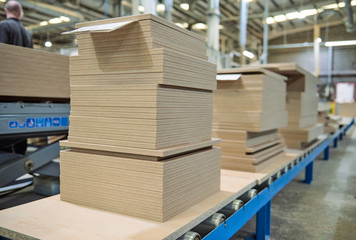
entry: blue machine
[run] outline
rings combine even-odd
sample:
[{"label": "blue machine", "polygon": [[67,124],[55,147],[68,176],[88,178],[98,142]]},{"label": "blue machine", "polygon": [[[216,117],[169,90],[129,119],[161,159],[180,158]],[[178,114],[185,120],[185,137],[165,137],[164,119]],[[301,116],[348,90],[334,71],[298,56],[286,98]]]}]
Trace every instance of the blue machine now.
[{"label": "blue machine", "polygon": [[[2,145],[11,144],[18,139],[24,139],[29,138],[62,135],[68,135],[70,103],[24,103],[20,102],[14,103],[1,102],[0,105],[0,142]],[[46,173],[51,176],[59,175],[59,164],[51,161],[58,157],[60,148],[58,141],[39,148],[35,151],[25,155],[0,151],[0,188],[12,183],[19,177],[27,173]]]}]

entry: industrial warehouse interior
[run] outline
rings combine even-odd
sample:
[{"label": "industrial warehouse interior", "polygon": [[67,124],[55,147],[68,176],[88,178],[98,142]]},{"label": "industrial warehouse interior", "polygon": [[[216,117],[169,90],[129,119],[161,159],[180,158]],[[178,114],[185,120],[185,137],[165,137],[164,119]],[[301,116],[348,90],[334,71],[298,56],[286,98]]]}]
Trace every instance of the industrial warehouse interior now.
[{"label": "industrial warehouse interior", "polygon": [[57,0],[0,0],[0,240],[67,239],[193,240],[340,239],[356,239],[356,138],[355,124],[356,110],[356,0]]}]

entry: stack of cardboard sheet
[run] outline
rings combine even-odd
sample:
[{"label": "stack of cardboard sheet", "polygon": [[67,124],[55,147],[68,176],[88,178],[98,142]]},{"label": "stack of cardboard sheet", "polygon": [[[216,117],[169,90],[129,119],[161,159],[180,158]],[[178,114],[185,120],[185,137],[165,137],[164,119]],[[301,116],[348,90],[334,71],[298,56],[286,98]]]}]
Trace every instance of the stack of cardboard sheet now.
[{"label": "stack of cardboard sheet", "polygon": [[141,15],[77,24],[79,55],[70,60],[71,100],[71,111],[68,141],[61,144],[72,148],[61,155],[61,199],[67,201],[139,217],[160,221],[164,221],[218,191],[220,187],[220,149],[211,147],[216,141],[211,139],[213,92],[216,87],[216,65],[207,62],[204,39],[171,23],[149,14]]},{"label": "stack of cardboard sheet", "polygon": [[356,117],[356,103],[337,103],[337,114],[341,116],[352,117]]},{"label": "stack of cardboard sheet", "polygon": [[0,54],[2,57],[0,61],[0,98],[12,97],[19,98],[23,97],[28,98],[65,99],[69,99],[69,57],[61,55],[33,49],[4,44],[0,44]]},{"label": "stack of cardboard sheet", "polygon": [[284,144],[277,132],[277,128],[283,127],[287,125],[287,113],[285,109],[286,86],[284,77],[269,71],[258,68],[241,68],[239,69],[228,69],[218,71],[218,84],[217,89],[214,94],[213,136],[221,138],[223,142],[219,145],[222,149],[222,168],[255,172],[267,166],[277,159],[284,155]]},{"label": "stack of cardboard sheet", "polygon": [[324,133],[327,134],[332,134],[336,132],[339,128],[339,126],[337,120],[335,120],[333,115],[329,115],[329,111],[330,107],[328,103],[320,102],[318,104],[318,122],[319,124],[323,124],[324,128]]},{"label": "stack of cardboard sheet", "polygon": [[303,148],[308,146],[316,140],[318,136],[324,132],[323,124],[317,124],[318,112],[317,84],[321,81],[310,73],[294,63],[279,63],[277,64],[269,64],[259,65],[259,66],[274,72],[288,77],[287,84],[287,100],[288,120],[288,124],[287,128],[279,129],[285,141],[287,147],[292,148]]}]

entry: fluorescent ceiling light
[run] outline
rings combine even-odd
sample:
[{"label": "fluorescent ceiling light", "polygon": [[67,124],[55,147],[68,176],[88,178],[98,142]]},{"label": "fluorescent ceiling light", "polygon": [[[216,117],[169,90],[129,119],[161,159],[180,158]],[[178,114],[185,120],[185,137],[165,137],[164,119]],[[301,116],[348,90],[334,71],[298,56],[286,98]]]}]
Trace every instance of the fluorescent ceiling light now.
[{"label": "fluorescent ceiling light", "polygon": [[341,8],[345,7],[345,2],[339,2],[338,5],[339,8]]},{"label": "fluorescent ceiling light", "polygon": [[271,24],[275,23],[275,21],[273,17],[268,17],[267,19],[266,17],[266,22],[267,24]]},{"label": "fluorescent ceiling light", "polygon": [[5,0],[0,0],[0,2],[6,3],[5,2],[7,1]]},{"label": "fluorescent ceiling light", "polygon": [[304,10],[300,11],[300,13],[303,17],[310,16],[314,15],[318,13],[318,10],[316,9],[306,9],[308,10]]},{"label": "fluorescent ceiling light", "polygon": [[337,3],[333,3],[335,4],[331,4],[322,6],[323,9],[334,9],[339,7]]},{"label": "fluorescent ceiling light", "polygon": [[287,13],[286,16],[288,20],[299,19],[306,17],[299,12],[289,12],[291,13]]},{"label": "fluorescent ceiling light", "polygon": [[287,17],[285,15],[281,14],[282,15],[278,15],[274,17],[274,19],[276,22],[280,22],[288,20],[287,19]]},{"label": "fluorescent ceiling light", "polygon": [[51,47],[52,45],[53,44],[49,41],[46,41],[44,45],[46,46],[44,47]]},{"label": "fluorescent ceiling light", "polygon": [[356,40],[351,40],[347,41],[335,41],[327,42],[326,41],[325,46],[341,46],[356,45]]},{"label": "fluorescent ceiling light", "polygon": [[64,22],[70,22],[71,19],[69,17],[63,16],[58,17]]},{"label": "fluorescent ceiling light", "polygon": [[49,23],[52,24],[57,24],[62,22],[63,21],[59,18],[53,18],[49,20]]},{"label": "fluorescent ceiling light", "polygon": [[165,5],[161,3],[159,4],[157,4],[156,8],[157,12],[164,12],[165,10]]},{"label": "fluorescent ceiling light", "polygon": [[356,6],[356,0],[352,0],[351,2],[351,6]]},{"label": "fluorescent ceiling light", "polygon": [[140,6],[139,4],[138,9],[140,12],[144,12],[145,10],[145,9],[141,4]]},{"label": "fluorescent ceiling light", "polygon": [[43,21],[39,23],[40,26],[44,26],[48,25],[48,22],[47,21]]},{"label": "fluorescent ceiling light", "polygon": [[187,11],[188,11],[190,7],[188,3],[181,3],[180,6],[181,8]]},{"label": "fluorescent ceiling light", "polygon": [[182,28],[186,28],[184,29],[188,28],[189,24],[185,22],[183,23],[175,23],[176,25]]},{"label": "fluorescent ceiling light", "polygon": [[207,29],[207,28],[206,24],[202,23],[197,23],[193,25],[192,28],[198,30],[203,30]]},{"label": "fluorescent ceiling light", "polygon": [[246,50],[244,50],[243,53],[243,55],[251,59],[254,58],[254,54],[253,53]]}]

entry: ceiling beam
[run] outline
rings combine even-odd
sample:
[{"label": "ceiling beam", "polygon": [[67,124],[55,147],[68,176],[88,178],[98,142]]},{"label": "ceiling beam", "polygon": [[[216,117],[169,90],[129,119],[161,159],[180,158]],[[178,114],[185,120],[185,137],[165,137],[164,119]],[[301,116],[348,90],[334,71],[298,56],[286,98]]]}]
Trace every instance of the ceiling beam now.
[{"label": "ceiling beam", "polygon": [[[270,11],[269,15],[272,16],[274,16],[284,14],[295,11],[295,7],[293,5],[293,7],[282,10],[274,11]],[[262,12],[249,14],[248,19],[261,18],[265,17],[264,16],[264,12],[262,11],[260,11]],[[310,3],[299,7],[298,9],[301,11],[302,10],[310,9],[315,8],[314,4]],[[238,21],[239,19],[238,15],[237,17],[233,17],[222,19],[221,18],[221,22],[228,21]],[[334,3],[334,0],[325,0],[327,1],[323,1],[323,5],[326,5]]]},{"label": "ceiling beam", "polygon": [[[301,27],[300,27],[293,29],[289,29],[282,32],[271,33],[269,36],[269,40],[272,40],[281,37],[285,34],[295,34],[297,33],[309,31],[314,29],[314,25],[309,25]],[[344,23],[340,20],[336,20],[338,21],[328,22],[330,23],[324,23],[320,24],[320,27],[323,28],[328,27],[326,26],[332,27],[330,26],[335,26],[343,24]]]}]

